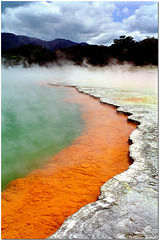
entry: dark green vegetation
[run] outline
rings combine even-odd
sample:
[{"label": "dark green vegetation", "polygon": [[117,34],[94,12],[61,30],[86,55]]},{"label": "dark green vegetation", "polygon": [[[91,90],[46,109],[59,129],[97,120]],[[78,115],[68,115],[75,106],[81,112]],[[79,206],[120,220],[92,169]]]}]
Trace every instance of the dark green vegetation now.
[{"label": "dark green vegetation", "polygon": [[22,64],[26,67],[34,63],[41,65],[46,65],[49,63],[63,64],[64,61],[70,61],[77,65],[82,65],[84,61],[89,64],[95,66],[103,66],[107,65],[112,62],[121,64],[127,62],[133,64],[137,66],[152,65],[158,65],[158,39],[148,37],[142,41],[136,42],[132,37],[120,36],[120,39],[114,39],[114,43],[109,47],[105,46],[91,45],[85,44],[87,45],[80,44],[73,46],[64,47],[54,51],[50,51],[49,49],[42,46],[37,45],[33,44],[28,44],[7,50],[2,50],[3,61],[5,65],[13,65]]},{"label": "dark green vegetation", "polygon": [[135,42],[132,37],[128,37],[122,36],[118,39],[114,39],[114,43],[111,46],[107,47],[106,46],[88,45],[83,46],[79,45],[75,47],[71,47],[63,49],[62,52],[67,58],[68,59],[76,63],[77,64],[82,64],[83,60],[86,59],[89,64],[96,66],[104,66],[112,62],[119,63],[121,63],[128,62],[138,66],[149,65],[158,65],[158,40],[154,38],[148,38],[143,40],[139,42]]}]

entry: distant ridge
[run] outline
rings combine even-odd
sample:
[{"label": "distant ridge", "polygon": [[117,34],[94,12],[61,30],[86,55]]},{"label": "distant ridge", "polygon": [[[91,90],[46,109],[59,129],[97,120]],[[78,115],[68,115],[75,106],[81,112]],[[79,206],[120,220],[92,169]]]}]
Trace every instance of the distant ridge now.
[{"label": "distant ridge", "polygon": [[56,39],[52,41],[44,41],[36,38],[32,38],[25,36],[17,36],[13,34],[6,33],[2,33],[2,61],[5,66],[9,66],[18,65],[22,63],[24,64],[24,67],[31,66],[31,64],[47,65],[53,63],[61,65],[68,61],[73,63],[77,65],[82,65],[85,63],[94,66],[105,66],[109,64],[123,64],[126,62],[138,66],[142,66],[151,65],[158,66],[158,39],[148,37],[138,42],[134,40],[132,36],[120,36],[119,39],[113,39],[114,43],[109,47],[101,45],[90,45],[86,43],[79,44],[69,40],[61,39]]},{"label": "distant ridge", "polygon": [[58,38],[54,40],[50,41],[46,41],[36,38],[20,35],[16,35],[12,33],[1,33],[1,42],[2,50],[8,50],[12,48],[18,47],[23,45],[30,44],[40,45],[51,51],[54,51],[59,49],[78,45],[78,44],[83,45],[88,45],[88,44],[84,42],[80,43],[77,43],[69,40]]}]

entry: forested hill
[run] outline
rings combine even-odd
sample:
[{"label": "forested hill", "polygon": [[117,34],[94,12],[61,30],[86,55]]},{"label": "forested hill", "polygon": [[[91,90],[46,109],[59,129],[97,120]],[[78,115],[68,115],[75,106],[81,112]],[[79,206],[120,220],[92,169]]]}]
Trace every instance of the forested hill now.
[{"label": "forested hill", "polygon": [[66,63],[64,62],[70,61],[77,65],[81,65],[85,62],[91,65],[96,66],[105,66],[111,62],[115,62],[121,64],[127,62],[137,66],[152,65],[158,66],[158,39],[154,38],[147,38],[141,41],[136,41],[130,36],[121,36],[117,39],[114,39],[112,45],[108,47],[107,46],[91,45],[85,45],[79,44],[74,46],[66,47],[59,49],[60,50],[51,51],[44,47],[39,45],[32,44],[28,44],[17,47],[7,50],[2,50],[2,62],[6,65],[15,65],[22,64],[27,67],[33,64],[46,65],[51,63],[55,63],[60,65]]},{"label": "forested hill", "polygon": [[[50,41],[46,41],[36,38],[34,38],[26,36],[21,35],[17,35],[10,33],[1,33],[2,50],[7,50],[24,45],[30,44],[39,45],[46,48],[47,49],[51,51],[54,51],[58,49],[67,47],[71,46],[75,46],[80,44],[69,40],[57,38],[57,39]],[[80,43],[82,45],[88,44],[86,43]]]}]

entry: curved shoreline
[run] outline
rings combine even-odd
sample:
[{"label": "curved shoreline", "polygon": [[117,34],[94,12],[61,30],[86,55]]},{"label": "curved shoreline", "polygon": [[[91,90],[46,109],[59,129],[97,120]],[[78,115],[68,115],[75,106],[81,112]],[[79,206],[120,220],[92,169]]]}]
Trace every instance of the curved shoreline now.
[{"label": "curved shoreline", "polygon": [[[2,193],[3,197],[2,202],[2,233],[3,238],[26,239],[39,239],[47,237],[58,229],[66,218],[88,203],[96,201],[100,193],[100,186],[117,174],[126,170],[132,162],[128,157],[128,137],[132,131],[136,128],[136,124],[128,123],[126,117],[121,114],[116,114],[114,107],[103,105],[96,99],[86,95],[78,93],[75,89],[68,89],[68,97],[64,100],[68,102],[73,101],[82,106],[81,111],[82,116],[85,120],[85,128],[81,135],[76,138],[69,147],[61,151],[49,160],[52,160],[41,169],[37,169],[32,172],[25,178],[16,180],[10,183],[10,187],[8,187],[6,191]],[[124,125],[124,131],[121,129]]]},{"label": "curved shoreline", "polygon": [[157,182],[158,177],[157,160],[157,110],[139,106],[129,106],[122,104],[115,100],[113,92],[112,97],[106,97],[109,89],[105,89],[92,87],[88,88],[76,87],[78,91],[83,92],[99,99],[102,103],[110,104],[117,107],[117,111],[131,115],[126,119],[140,123],[137,128],[137,129],[132,132],[129,137],[133,144],[129,148],[131,158],[134,160],[133,164],[124,172],[115,176],[104,184],[101,188],[101,193],[97,201],[83,207],[76,213],[67,219],[56,233],[47,239],[71,239],[75,238],[82,239],[131,239],[129,238],[138,239],[148,238],[158,239],[157,199],[158,195]]}]

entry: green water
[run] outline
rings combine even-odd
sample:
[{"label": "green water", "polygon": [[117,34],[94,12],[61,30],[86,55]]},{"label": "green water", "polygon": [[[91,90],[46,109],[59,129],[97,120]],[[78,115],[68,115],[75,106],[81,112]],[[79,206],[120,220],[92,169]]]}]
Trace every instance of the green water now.
[{"label": "green water", "polygon": [[[41,167],[48,161],[49,157],[54,155],[62,149],[70,145],[72,140],[80,134],[83,128],[83,123],[80,116],[80,106],[74,103],[65,102],[64,99],[68,96],[68,92],[67,88],[51,87],[44,84],[39,84],[38,77],[38,73],[34,74],[28,70],[26,70],[22,73],[23,70],[19,71],[12,69],[2,69],[1,86],[1,133],[1,162],[2,190],[4,190],[7,184],[11,181],[18,178],[26,176],[31,171]],[[43,77],[45,81],[45,76],[43,76]]]}]

